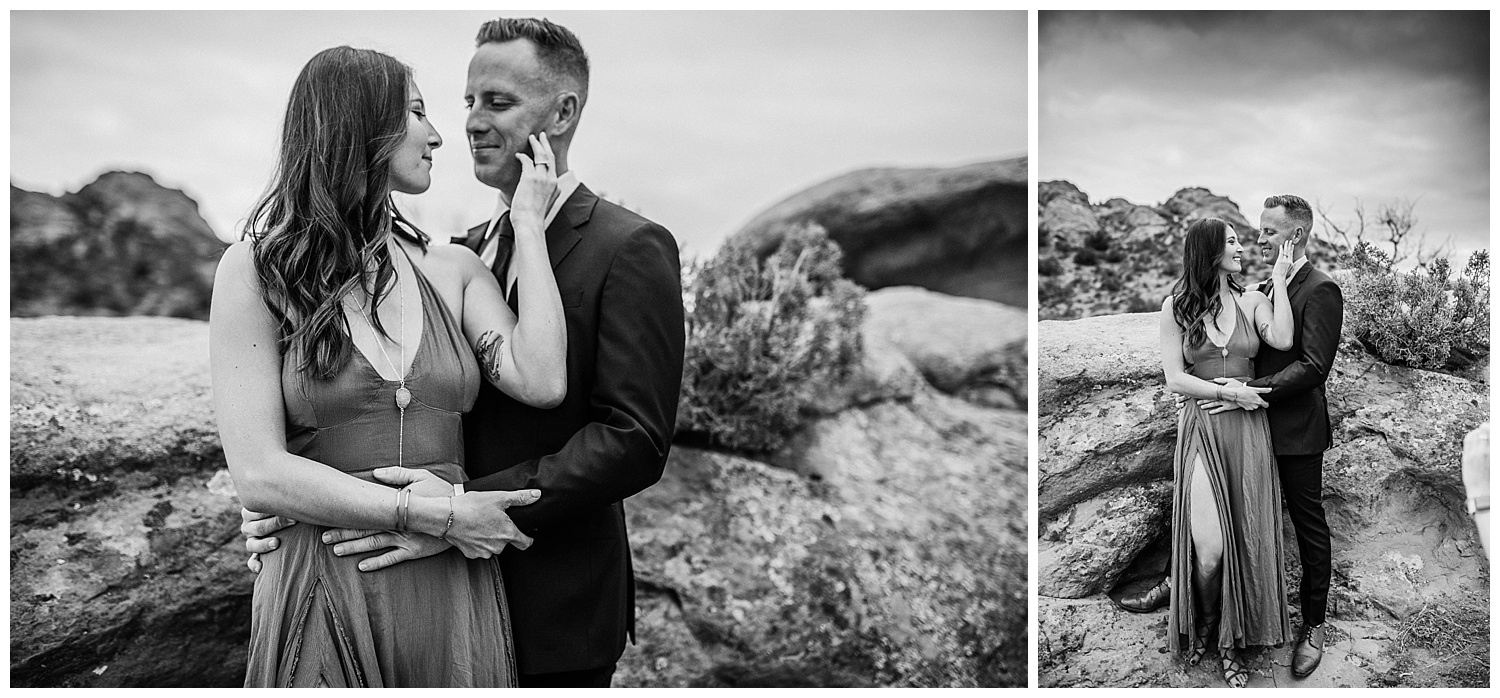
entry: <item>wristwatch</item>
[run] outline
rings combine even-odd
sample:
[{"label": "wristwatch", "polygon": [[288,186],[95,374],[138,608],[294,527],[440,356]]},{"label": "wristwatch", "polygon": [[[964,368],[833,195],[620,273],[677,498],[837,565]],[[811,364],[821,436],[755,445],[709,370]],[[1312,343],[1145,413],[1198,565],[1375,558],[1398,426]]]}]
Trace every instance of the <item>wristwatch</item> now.
[{"label": "wristwatch", "polygon": [[1487,512],[1490,508],[1489,502],[1490,498],[1488,494],[1477,496],[1466,499],[1467,512],[1472,516],[1480,512]]}]

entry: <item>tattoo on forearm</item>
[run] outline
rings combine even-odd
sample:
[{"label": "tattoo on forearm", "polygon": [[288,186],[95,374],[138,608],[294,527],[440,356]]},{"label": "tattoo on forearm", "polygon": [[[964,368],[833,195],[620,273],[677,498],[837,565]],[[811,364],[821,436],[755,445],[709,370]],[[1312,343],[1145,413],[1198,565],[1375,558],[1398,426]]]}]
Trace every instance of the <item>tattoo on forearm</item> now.
[{"label": "tattoo on forearm", "polygon": [[488,379],[492,384],[498,382],[499,378],[501,357],[500,350],[504,343],[504,339],[498,332],[491,330],[484,333],[477,343],[476,348],[480,364]]}]

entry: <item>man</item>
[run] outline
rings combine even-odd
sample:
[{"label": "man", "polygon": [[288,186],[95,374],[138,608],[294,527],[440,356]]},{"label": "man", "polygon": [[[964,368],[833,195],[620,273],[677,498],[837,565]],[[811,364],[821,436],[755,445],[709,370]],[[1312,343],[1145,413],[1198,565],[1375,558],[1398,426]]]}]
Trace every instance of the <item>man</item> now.
[{"label": "man", "polygon": [[[1263,343],[1255,359],[1256,378],[1248,385],[1272,389],[1261,396],[1269,405],[1267,413],[1286,508],[1294,526],[1303,573],[1299,597],[1304,624],[1293,652],[1292,671],[1297,678],[1309,676],[1319,664],[1326,639],[1326,608],[1331,575],[1330,534],[1322,504],[1322,455],[1331,444],[1332,435],[1324,385],[1331,370],[1339,342],[1343,310],[1342,291],[1328,275],[1308,264],[1306,253],[1313,217],[1306,200],[1289,194],[1267,198],[1261,217],[1258,243],[1268,266],[1274,265],[1282,243],[1292,241],[1294,260],[1287,286],[1295,329],[1293,345],[1284,352]],[[1149,612],[1166,604],[1170,594],[1166,580],[1140,595],[1121,599],[1116,605],[1131,612]],[[1232,402],[1198,401],[1201,407],[1215,413],[1238,408]],[[1269,295],[1272,286],[1267,280],[1258,288]]]},{"label": "man", "polygon": [[[500,558],[512,620],[521,687],[608,687],[626,641],[634,632],[634,582],[622,501],[660,479],[673,434],[685,347],[678,249],[663,227],[594,195],[568,168],[569,149],[588,94],[588,59],[576,37],[568,29],[545,20],[499,19],[482,25],[468,72],[465,100],[469,107],[466,125],[477,179],[500,191],[496,215],[453,242],[469,245],[494,271],[513,310],[517,308],[515,277],[507,265],[512,240],[507,207],[521,175],[516,153],[527,152],[528,135],[546,132],[554,149],[560,193],[548,216],[547,245],[568,323],[567,395],[560,406],[547,410],[527,407],[484,382],[473,410],[464,417],[465,445],[470,490],[541,490],[539,502],[507,510],[518,529],[535,540],[528,549],[507,550]],[[395,548],[370,560],[372,570],[442,551],[449,545],[429,537],[339,530],[326,538],[342,556]],[[248,550],[265,553],[272,544],[258,539],[281,521],[247,522]]]}]

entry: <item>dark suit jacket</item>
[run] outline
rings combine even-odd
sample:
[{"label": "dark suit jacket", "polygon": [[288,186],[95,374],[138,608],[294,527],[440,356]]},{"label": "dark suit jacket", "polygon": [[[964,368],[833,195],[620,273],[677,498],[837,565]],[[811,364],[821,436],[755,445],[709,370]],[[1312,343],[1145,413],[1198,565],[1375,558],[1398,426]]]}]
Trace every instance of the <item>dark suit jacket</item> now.
[{"label": "dark suit jacket", "polygon": [[[1285,352],[1262,343],[1255,360],[1256,379],[1249,382],[1251,386],[1273,388],[1262,396],[1269,404],[1268,417],[1275,455],[1309,455],[1325,451],[1333,443],[1324,384],[1330,372],[1339,343],[1343,312],[1343,301],[1340,287],[1326,274],[1316,269],[1308,261],[1290,281],[1288,290],[1295,328],[1293,345]],[[1271,284],[1264,282],[1260,290],[1269,293]]]},{"label": "dark suit jacket", "polygon": [[[500,555],[520,672],[530,674],[598,668],[616,663],[634,629],[634,582],[622,500],[659,481],[673,436],[684,357],[684,323],[678,250],[672,235],[661,226],[600,198],[581,185],[569,198],[546,232],[548,249],[568,325],[567,395],[560,406],[546,411],[514,401],[486,382],[463,423],[470,490],[540,489],[540,502],[509,510],[513,521],[536,542],[526,551],[510,549]],[[477,250],[485,225],[479,225],[455,241]]]}]

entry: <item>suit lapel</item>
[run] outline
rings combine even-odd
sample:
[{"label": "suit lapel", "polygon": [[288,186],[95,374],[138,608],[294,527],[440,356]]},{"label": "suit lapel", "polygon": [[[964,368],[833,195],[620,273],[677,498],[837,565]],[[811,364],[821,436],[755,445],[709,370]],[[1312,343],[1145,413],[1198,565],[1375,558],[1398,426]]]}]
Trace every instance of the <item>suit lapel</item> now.
[{"label": "suit lapel", "polygon": [[1313,269],[1310,259],[1308,262],[1303,264],[1302,268],[1294,275],[1287,285],[1288,296],[1289,300],[1297,297],[1298,292]]},{"label": "suit lapel", "polygon": [[546,232],[549,261],[555,270],[563,259],[567,256],[582,237],[578,229],[587,224],[598,201],[598,197],[584,186],[580,184],[564,205]]}]

